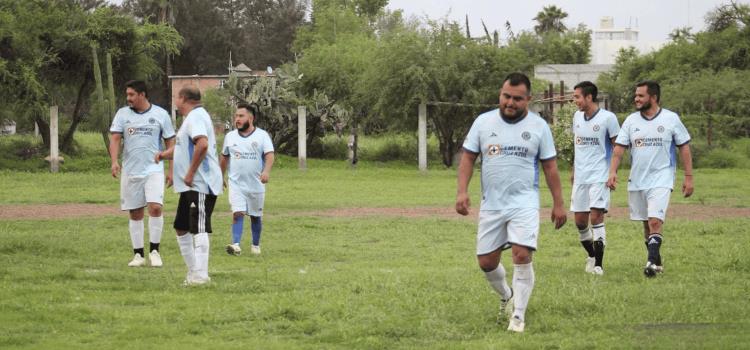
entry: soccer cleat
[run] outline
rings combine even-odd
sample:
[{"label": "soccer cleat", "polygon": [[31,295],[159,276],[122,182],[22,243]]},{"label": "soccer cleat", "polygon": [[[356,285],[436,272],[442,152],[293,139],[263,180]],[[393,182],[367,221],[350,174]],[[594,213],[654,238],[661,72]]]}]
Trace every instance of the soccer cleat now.
[{"label": "soccer cleat", "polygon": [[585,272],[590,273],[594,273],[595,260],[597,260],[593,257],[587,257],[586,259]]},{"label": "soccer cleat", "polygon": [[226,246],[226,250],[229,255],[236,255],[236,256],[240,255],[242,250],[241,249],[238,243],[234,243]]},{"label": "soccer cleat", "polygon": [[595,266],[592,273],[595,275],[603,275],[604,273],[604,272],[601,266]]},{"label": "soccer cleat", "polygon": [[500,300],[500,304],[498,318],[500,320],[504,319],[513,312],[513,302],[514,292],[512,288],[510,288],[511,292],[510,298],[506,299],[502,299]]},{"label": "soccer cleat", "polygon": [[157,250],[152,250],[149,255],[149,259],[151,267],[162,267],[163,263],[159,253]]},{"label": "soccer cleat", "polygon": [[657,272],[659,272],[663,271],[663,267],[660,267],[654,264],[650,261],[647,261],[647,263],[644,269],[644,274],[645,276],[650,278],[656,276]]},{"label": "soccer cleat", "polygon": [[262,254],[261,253],[261,251],[260,246],[252,245],[251,248],[251,254],[258,255]]},{"label": "soccer cleat", "polygon": [[520,333],[524,332],[525,324],[523,320],[521,320],[518,316],[514,316],[510,318],[509,324],[507,330]]},{"label": "soccer cleat", "polygon": [[190,271],[187,274],[186,278],[183,282],[183,286],[193,286],[202,285],[206,284],[210,282],[210,277],[202,278],[198,276],[194,273]]},{"label": "soccer cleat", "polygon": [[136,253],[133,258],[128,264],[129,267],[140,267],[145,266],[146,262],[146,261],[140,254]]}]

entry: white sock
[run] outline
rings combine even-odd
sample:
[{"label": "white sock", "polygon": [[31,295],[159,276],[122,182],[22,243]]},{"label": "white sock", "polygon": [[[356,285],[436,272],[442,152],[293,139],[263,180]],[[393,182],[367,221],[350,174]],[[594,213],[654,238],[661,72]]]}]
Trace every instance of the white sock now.
[{"label": "white sock", "polygon": [[497,268],[489,272],[485,272],[485,276],[492,287],[501,297],[502,299],[507,300],[511,295],[511,291],[506,281],[506,272],[502,264],[499,264]]},{"label": "white sock", "polygon": [[163,215],[158,217],[149,217],[149,238],[150,242],[155,244],[159,244],[161,239],[163,228]]},{"label": "white sock", "polygon": [[207,233],[203,232],[197,234],[194,236],[195,242],[195,249],[196,271],[198,275],[202,278],[208,278],[209,247],[209,238]]},{"label": "white sock", "polygon": [[580,241],[589,241],[593,239],[592,233],[589,227],[588,226],[584,229],[583,230],[579,230]]},{"label": "white sock", "polygon": [[514,264],[513,285],[515,295],[514,298],[514,311],[513,316],[524,320],[526,310],[534,285],[534,272],[532,263],[527,264]]},{"label": "white sock", "polygon": [[193,244],[193,239],[192,235],[188,233],[182,236],[177,236],[178,245],[189,272],[194,272],[196,263],[195,250]]},{"label": "white sock", "polygon": [[143,220],[136,221],[131,219],[129,222],[129,230],[131,238],[131,241],[133,249],[139,249],[144,248],[144,229]]},{"label": "white sock", "polygon": [[598,241],[601,240],[606,246],[606,236],[605,227],[604,223],[601,224],[592,226],[593,236],[594,241]]}]

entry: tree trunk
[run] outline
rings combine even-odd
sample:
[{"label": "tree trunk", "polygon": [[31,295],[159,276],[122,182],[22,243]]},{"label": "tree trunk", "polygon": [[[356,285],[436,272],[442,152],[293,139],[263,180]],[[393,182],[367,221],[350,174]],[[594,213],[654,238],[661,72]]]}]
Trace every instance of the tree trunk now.
[{"label": "tree trunk", "polygon": [[72,146],[75,132],[79,123],[83,120],[82,112],[83,106],[85,93],[89,83],[89,79],[84,79],[82,83],[79,88],[74,109],[72,115],[72,122],[65,134],[61,146],[61,150],[66,153],[70,153]]},{"label": "tree trunk", "polygon": [[45,149],[49,149],[50,145],[50,127],[48,122],[43,118],[41,114],[37,113],[34,116],[34,120],[38,126],[40,134],[42,137]]}]

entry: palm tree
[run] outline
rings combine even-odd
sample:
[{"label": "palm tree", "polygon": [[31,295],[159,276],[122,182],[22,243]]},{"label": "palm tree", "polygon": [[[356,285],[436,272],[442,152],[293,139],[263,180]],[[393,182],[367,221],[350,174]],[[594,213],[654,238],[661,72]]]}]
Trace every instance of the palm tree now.
[{"label": "palm tree", "polygon": [[552,32],[555,33],[562,33],[567,29],[563,22],[563,19],[567,18],[568,14],[558,7],[554,5],[546,6],[532,19],[539,23],[534,28],[535,32],[540,35]]}]

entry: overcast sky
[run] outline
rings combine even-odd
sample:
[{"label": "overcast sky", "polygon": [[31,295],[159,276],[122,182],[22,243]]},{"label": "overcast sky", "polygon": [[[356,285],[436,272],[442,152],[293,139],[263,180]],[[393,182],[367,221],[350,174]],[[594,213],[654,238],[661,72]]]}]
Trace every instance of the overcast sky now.
[{"label": "overcast sky", "polygon": [[[600,0],[596,1],[586,0],[518,0],[512,1],[502,0],[389,0],[388,9],[403,9],[407,16],[427,17],[434,19],[446,17],[464,23],[465,17],[468,13],[472,36],[479,36],[483,31],[480,20],[484,21],[490,31],[498,30],[502,39],[506,37],[505,22],[509,20],[515,33],[521,30],[532,30],[535,23],[532,19],[546,5],[556,5],[569,14],[564,23],[569,27],[574,27],[583,22],[591,29],[599,28],[599,22],[602,16],[613,16],[615,28],[623,28],[629,25],[636,30],[636,24],[640,32],[639,36],[641,41],[665,41],[673,29],[688,26],[692,26],[694,32],[704,28],[704,15],[719,5],[729,3],[729,0]],[[739,3],[749,3],[743,0]]]}]

